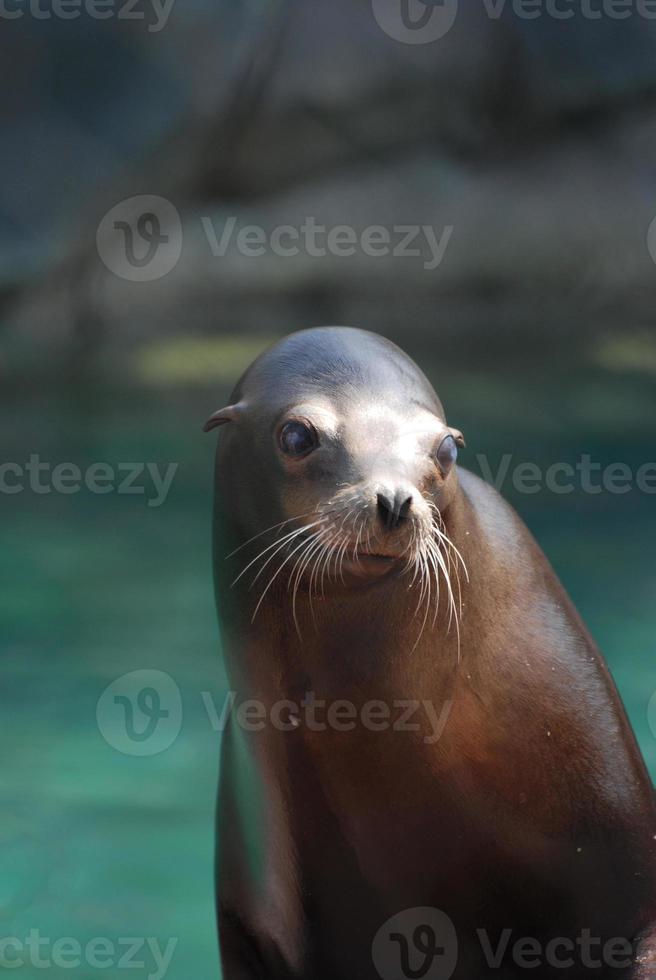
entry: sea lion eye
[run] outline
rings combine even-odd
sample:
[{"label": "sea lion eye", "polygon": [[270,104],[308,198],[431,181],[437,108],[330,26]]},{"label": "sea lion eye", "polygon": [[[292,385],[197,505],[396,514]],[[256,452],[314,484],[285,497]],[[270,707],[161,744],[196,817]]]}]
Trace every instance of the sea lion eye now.
[{"label": "sea lion eye", "polygon": [[457,460],[458,451],[455,439],[451,435],[447,435],[442,442],[437,450],[436,457],[437,462],[444,476],[447,475]]},{"label": "sea lion eye", "polygon": [[297,420],[285,423],[280,431],[279,438],[280,447],[287,456],[299,457],[307,454],[317,447],[318,443],[317,433],[311,425]]}]

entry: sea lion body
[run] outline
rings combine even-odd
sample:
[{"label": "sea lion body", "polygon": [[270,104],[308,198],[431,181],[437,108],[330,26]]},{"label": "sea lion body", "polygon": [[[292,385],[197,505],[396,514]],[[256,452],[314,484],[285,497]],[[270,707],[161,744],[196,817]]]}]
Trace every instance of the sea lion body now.
[{"label": "sea lion body", "polygon": [[[557,938],[580,944],[581,935],[643,943],[622,969],[591,958],[574,976],[647,977],[656,912],[656,817],[653,789],[605,663],[543,554],[516,514],[493,489],[463,469],[435,466],[430,440],[458,439],[429,383],[405,355],[381,337],[345,328],[325,328],[293,334],[260,358],[236,387],[233,406],[215,417],[214,425],[229,421],[218,441],[215,534],[216,587],[228,673],[237,701],[223,742],[218,824],[217,871],[221,955],[225,979],[367,980],[392,975],[371,950],[384,923],[408,909],[435,908],[446,914],[457,936],[457,960],[451,972],[402,974],[461,978],[525,976],[510,947],[527,936],[543,949]],[[452,599],[439,562],[417,576],[400,563],[413,533],[421,539],[432,513],[451,544],[444,547]],[[303,531],[278,548],[276,539],[314,521],[349,536],[342,569],[315,570],[325,551]],[[310,414],[320,433],[315,447],[298,459],[279,454],[292,408],[292,446]],[[505,956],[494,971],[485,957],[505,935],[511,929]],[[370,533],[361,568],[348,549],[356,540],[361,549]],[[540,961],[540,977],[559,972],[552,959]],[[440,603],[433,595],[442,576]]]}]

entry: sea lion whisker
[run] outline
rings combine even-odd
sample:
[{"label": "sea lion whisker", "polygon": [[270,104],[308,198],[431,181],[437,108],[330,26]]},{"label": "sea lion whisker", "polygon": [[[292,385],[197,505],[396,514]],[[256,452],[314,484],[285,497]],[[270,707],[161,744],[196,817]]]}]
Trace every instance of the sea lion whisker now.
[{"label": "sea lion whisker", "polygon": [[416,616],[423,601],[424,595],[426,596],[426,609],[419,633],[415,642],[410,652],[412,654],[417,647],[423,634],[426,624],[430,607],[431,588],[430,581],[430,573],[425,555],[422,551],[420,557],[422,564],[422,579],[426,584],[425,589],[422,584],[422,591],[419,605],[415,613]]},{"label": "sea lion whisker", "polygon": [[441,550],[437,541],[433,538],[430,545],[440,565],[445,576],[449,597],[449,618],[447,626],[447,633],[451,628],[452,622],[455,623],[457,642],[457,649],[458,663],[460,660],[460,649],[461,645],[460,632],[460,625],[461,605],[460,608],[460,615],[456,605],[452,585]]},{"label": "sea lion whisker", "polygon": [[416,569],[416,576],[419,582],[420,590],[419,600],[414,615],[415,617],[423,599],[423,593],[425,588],[424,577],[424,573],[422,559],[422,553],[421,548],[417,546],[415,559]]},{"label": "sea lion whisker", "polygon": [[250,586],[252,586],[265,568],[276,554],[296,537],[302,534],[308,530],[320,524],[325,523],[323,519],[293,530],[287,534],[281,539],[276,540],[261,551],[252,559],[232,582],[231,587],[233,587],[253,565],[271,550],[275,549],[272,554],[259,571]]},{"label": "sea lion whisker", "polygon": [[435,606],[432,623],[433,627],[435,626],[439,610],[440,596],[440,566],[438,564],[436,556],[432,547],[428,546],[427,553],[427,559],[434,574],[435,578]]},{"label": "sea lion whisker", "polygon": [[[299,568],[295,575],[292,602],[292,611],[295,624],[299,638],[301,638],[301,632],[297,616],[297,597],[299,585],[305,570],[311,561],[314,553],[321,551],[324,543],[322,539],[325,529],[321,529],[317,534],[317,538],[309,543],[307,549],[301,555],[294,568]],[[314,614],[312,606],[312,592],[310,583],[309,597],[310,609],[314,621]]]},{"label": "sea lion whisker", "polygon": [[[308,524],[307,528],[299,529],[299,533],[292,536],[288,536],[276,543],[275,548],[258,571],[249,585],[249,589],[252,589],[269,564],[273,561],[291,545],[297,543],[299,538],[302,543],[312,539],[320,531],[313,531],[309,534],[306,534],[307,529],[313,526]],[[262,553],[257,558],[264,557]],[[294,553],[299,549],[294,548]],[[316,524],[321,525],[321,521]]]},{"label": "sea lion whisker", "polygon": [[315,558],[314,567],[311,576],[309,585],[310,607],[314,623],[316,628],[316,620],[314,616],[314,612],[312,602],[312,597],[313,589],[316,585],[316,595],[318,598],[319,592],[319,573],[323,566],[324,557],[330,553],[331,545],[331,539],[329,535],[328,540],[325,540],[319,553]]},{"label": "sea lion whisker", "polygon": [[420,565],[419,560],[420,548],[419,535],[415,534],[413,541],[413,549],[411,557],[411,563],[410,568],[414,567],[414,571],[413,576],[407,589],[412,589],[420,573]]},{"label": "sea lion whisker", "polygon": [[339,533],[335,530],[328,540],[325,552],[320,556],[319,563],[321,570],[321,594],[325,599],[325,580],[327,574],[330,580],[331,574],[330,569],[331,563],[337,554],[340,538]]},{"label": "sea lion whisker", "polygon": [[[336,528],[332,541],[332,545],[330,554],[326,569],[329,580],[337,576],[337,558],[340,541],[340,537]],[[335,566],[334,576],[331,567],[334,562]]]},{"label": "sea lion whisker", "polygon": [[[335,533],[337,541],[334,551],[335,565],[335,579],[339,576],[343,579],[341,563],[343,549],[348,547],[349,538],[344,533],[344,527],[347,521],[354,513],[353,508],[349,508],[344,515],[340,527],[335,529]],[[354,495],[349,499],[354,499],[358,495]]]},{"label": "sea lion whisker", "polygon": [[315,557],[315,564],[310,578],[309,589],[310,600],[311,602],[313,590],[315,583],[315,579],[318,569],[318,564],[328,546],[328,542],[330,534],[329,528],[322,533],[321,547],[318,553]]},{"label": "sea lion whisker", "polygon": [[321,594],[325,599],[325,578],[326,568],[331,558],[333,551],[333,543],[335,539],[335,532],[333,532],[328,539],[326,543],[326,547],[319,560],[319,566],[321,569],[320,582]]},{"label": "sea lion whisker", "polygon": [[325,578],[327,573],[329,580],[330,578],[330,566],[336,550],[336,535],[333,535],[330,542],[330,546],[323,563],[321,575],[321,586],[322,594],[325,598]]},{"label": "sea lion whisker", "polygon": [[269,532],[280,528],[290,522],[303,519],[312,515],[315,511],[311,511],[304,514],[295,516],[282,521],[262,530],[256,534],[225,556],[225,560],[229,559],[255,540]]},{"label": "sea lion whisker", "polygon": [[346,584],[344,577],[344,562],[348,552],[348,541],[345,541],[342,545],[340,551],[340,563],[339,574],[340,580],[344,586]]},{"label": "sea lion whisker", "polygon": [[460,577],[460,566],[464,572],[466,580],[469,583],[469,575],[467,567],[463,557],[443,529],[444,527],[442,520],[442,530],[438,527],[434,529],[438,537],[447,547],[447,551],[450,561],[453,553],[459,561],[454,561],[454,567],[458,592],[458,605],[459,615],[462,616],[462,589]]},{"label": "sea lion whisker", "polygon": [[[322,529],[319,541],[318,546],[310,557],[310,559],[314,564],[309,583],[309,589],[310,603],[312,600],[312,594],[318,574],[319,564],[327,550],[330,550],[331,542],[334,537],[334,533],[329,527]],[[316,593],[318,596],[318,587]]]},{"label": "sea lion whisker", "polygon": [[436,512],[437,519],[433,518],[433,530],[436,535],[447,544],[448,547],[452,550],[459,561],[468,581],[469,579],[467,567],[463,557],[446,532],[444,522],[441,514],[435,505],[431,504],[432,509]]},{"label": "sea lion whisker", "polygon": [[288,593],[294,584],[294,601],[297,586],[303,572],[303,563],[306,562],[308,556],[321,540],[323,529],[306,541],[307,547],[301,553],[294,564],[288,579],[287,589]]},{"label": "sea lion whisker", "polygon": [[414,619],[418,614],[423,603],[427,587],[426,576],[426,565],[422,548],[418,548],[417,553],[417,566],[419,574],[420,588],[419,598],[413,617]]},{"label": "sea lion whisker", "polygon": [[[251,622],[254,622],[260,607],[273,583],[282,570],[298,551],[307,546],[308,541],[304,539],[299,546],[298,544],[285,559],[270,579],[259,600],[252,617]],[[313,537],[321,532],[314,532],[312,536]]]},{"label": "sea lion whisker", "polygon": [[343,547],[343,538],[340,536],[335,549],[335,565],[334,578],[336,579],[340,578],[343,582],[341,559]]},{"label": "sea lion whisker", "polygon": [[[346,585],[344,578],[343,571],[344,561],[348,552],[349,545],[350,541],[348,536],[344,536],[339,551],[340,557],[339,576],[342,584]],[[350,511],[346,518],[353,516],[353,511]],[[344,521],[339,531],[343,534],[343,528],[345,521]]]},{"label": "sea lion whisker", "polygon": [[277,539],[265,547],[250,561],[233,581],[233,586],[244,575],[249,568],[270,551],[274,551],[274,553],[310,527],[315,526],[314,525],[304,525],[291,531],[284,535],[282,539]]},{"label": "sea lion whisker", "polygon": [[[417,531],[417,526],[413,524],[411,538],[403,552],[401,558],[407,554],[407,560],[401,574],[409,573],[413,566],[414,562],[414,554],[416,549]],[[412,588],[412,581],[408,587],[408,588]]]},{"label": "sea lion whisker", "polygon": [[[443,553],[435,539],[430,539],[428,543],[428,549],[437,565],[442,572],[448,592],[450,616],[447,629],[449,629],[451,624],[451,616],[455,608],[455,603],[452,585],[448,567]],[[436,575],[440,574],[436,566]]]},{"label": "sea lion whisker", "polygon": [[367,522],[367,515],[363,514],[360,522],[354,548],[354,560],[359,564],[361,564],[360,560],[359,549],[360,544],[362,536],[365,526]]},{"label": "sea lion whisker", "polygon": [[371,552],[371,528],[368,524],[367,527],[367,533],[366,548],[367,552]]},{"label": "sea lion whisker", "polygon": [[335,497],[328,501],[317,505],[316,511],[323,515],[343,515],[352,509],[347,506],[358,498],[358,494],[355,492],[346,497]]},{"label": "sea lion whisker", "polygon": [[462,616],[462,591],[460,577],[460,567],[462,567],[468,582],[469,577],[467,568],[463,558],[459,551],[446,533],[444,523],[441,515],[438,509],[432,504],[435,515],[433,521],[433,535],[444,549],[448,563],[449,571],[449,577],[452,569],[455,575],[456,582],[458,593],[458,608]]}]

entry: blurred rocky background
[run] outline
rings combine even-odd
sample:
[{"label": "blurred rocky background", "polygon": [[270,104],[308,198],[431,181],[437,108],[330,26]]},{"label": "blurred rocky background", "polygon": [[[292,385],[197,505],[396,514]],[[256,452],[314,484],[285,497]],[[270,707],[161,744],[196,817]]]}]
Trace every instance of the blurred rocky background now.
[{"label": "blurred rocky background", "polygon": [[[126,13],[124,0],[115,0],[114,16],[101,20],[84,13],[63,21],[47,0],[31,0],[40,17],[22,2],[0,32],[0,100],[5,118],[0,196],[0,256],[3,369],[68,364],[80,370],[144,370],[167,363],[170,370],[210,372],[212,338],[267,337],[319,323],[347,323],[442,345],[455,357],[583,356],[653,368],[656,356],[652,333],[656,269],[647,243],[656,205],[656,21],[647,16],[651,4],[606,0],[536,5],[488,2],[396,0],[172,0],[171,7],[143,0]],[[135,254],[148,248],[147,233],[173,234],[174,267],[157,278],[125,278],[112,258],[131,228]],[[356,247],[337,246],[317,255],[304,238],[293,256],[271,245],[270,233],[284,226],[299,230],[309,220],[327,231],[346,225],[357,237]],[[454,21],[444,35],[426,43],[406,43],[399,8],[416,28],[432,14]],[[419,255],[392,254],[405,226],[429,226],[444,251],[433,253],[424,237],[413,244]],[[154,206],[157,225],[139,226],[141,201],[154,196],[169,202],[181,224],[170,228]],[[236,235],[249,225],[261,229],[267,243],[260,250],[240,247]],[[392,238],[390,248],[362,248],[362,236],[380,228]],[[123,231],[101,218],[118,205]],[[229,227],[235,231],[223,255],[215,253]]]}]

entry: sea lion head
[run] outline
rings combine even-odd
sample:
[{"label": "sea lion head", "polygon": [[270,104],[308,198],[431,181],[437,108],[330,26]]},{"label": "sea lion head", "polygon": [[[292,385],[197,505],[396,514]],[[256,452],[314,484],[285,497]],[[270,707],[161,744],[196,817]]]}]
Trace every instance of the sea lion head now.
[{"label": "sea lion head", "polygon": [[283,565],[291,576],[346,582],[374,580],[393,571],[436,572],[445,566],[443,515],[457,491],[456,459],[463,435],[447,425],[442,405],[424,374],[404,352],[380,335],[345,327],[325,327],[301,331],[284,338],[257,358],[238,382],[229,406],[214,413],[205,425],[206,431],[225,424],[218,452],[217,489],[224,515],[237,530],[235,537],[241,545],[257,538],[261,557],[250,566],[257,572],[257,561],[269,561],[272,571]]}]

